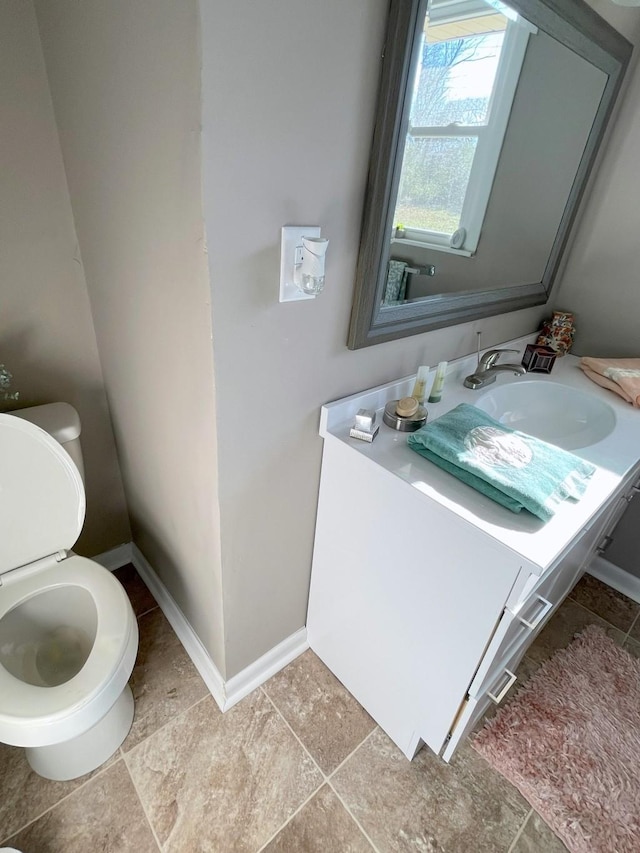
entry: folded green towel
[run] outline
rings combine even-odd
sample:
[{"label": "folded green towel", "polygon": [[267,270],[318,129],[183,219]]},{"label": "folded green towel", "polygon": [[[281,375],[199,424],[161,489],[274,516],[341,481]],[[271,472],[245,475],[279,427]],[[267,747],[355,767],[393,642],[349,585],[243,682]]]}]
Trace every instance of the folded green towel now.
[{"label": "folded green towel", "polygon": [[461,480],[515,513],[525,509],[544,521],[552,518],[558,505],[565,499],[578,500],[584,493],[588,480],[596,470],[593,465],[566,451],[528,435],[508,428],[493,419],[480,409],[467,404],[460,405],[408,437],[408,444],[412,449]]}]

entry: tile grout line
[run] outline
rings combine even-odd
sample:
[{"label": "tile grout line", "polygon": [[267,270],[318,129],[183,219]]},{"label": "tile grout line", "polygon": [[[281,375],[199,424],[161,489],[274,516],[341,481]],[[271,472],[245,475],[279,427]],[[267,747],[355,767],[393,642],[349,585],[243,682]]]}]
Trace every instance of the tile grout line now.
[{"label": "tile grout line", "polygon": [[[106,760],[101,767],[91,771],[92,775],[83,782],[78,785],[71,791],[63,796],[26,823],[21,826],[5,838],[0,838],[0,843],[3,843],[43,817],[49,812],[78,792],[95,779],[116,765],[119,760],[124,759],[127,754],[130,750],[124,751],[121,744],[111,757],[110,755]],[[188,711],[209,695],[208,689],[206,694],[191,705],[169,720],[155,731],[159,731],[175,719]],[[158,604],[136,617],[136,621],[148,613],[158,608]],[[141,744],[156,732],[150,734],[145,736],[133,749]],[[107,764],[116,752],[120,754],[113,763]],[[129,769],[125,762],[128,773]]]},{"label": "tile grout line", "polygon": [[[82,789],[96,778],[103,774],[116,765],[119,760],[123,759],[140,746],[148,739],[177,719],[191,710],[198,704],[212,695],[207,691],[204,696],[197,700],[191,705],[178,713],[153,732],[147,735],[133,747],[127,751],[123,750],[122,745],[115,751],[120,753],[118,758],[114,762],[93,771],[91,776],[67,794],[66,794],[46,809],[23,825],[4,839],[0,839],[0,843],[2,843],[25,829],[33,823],[41,818],[50,811]],[[111,756],[103,763],[106,764],[114,756]],[[130,776],[131,776],[127,762],[125,761],[126,766]]]},{"label": "tile grout line", "polygon": [[193,709],[194,707],[208,698],[212,698],[208,690],[207,690],[206,694],[198,699],[189,706],[179,712],[168,720],[129,749],[124,750],[120,746],[121,752],[123,757],[131,753],[143,744],[149,739],[154,736],[176,720],[178,719]]},{"label": "tile grout line", "polygon": [[375,724],[373,728],[341,762],[328,775],[324,772],[301,739],[296,733],[291,726],[272,698],[268,694],[264,688],[260,687],[261,690],[272,705],[280,717],[318,769],[323,776],[325,782],[329,782],[330,778],[347,762],[362,745],[366,742],[379,727]]},{"label": "tile grout line", "polygon": [[275,703],[264,689],[262,685],[257,689],[262,693],[273,708],[278,716],[289,730],[304,752],[310,759],[315,767],[322,776],[322,780],[320,784],[306,800],[287,819],[265,843],[259,848],[258,853],[278,835],[291,821],[298,813],[318,792],[328,781],[327,776],[293,729]]},{"label": "tile grout line", "polygon": [[328,784],[335,795],[361,832],[371,846],[374,853],[380,853],[379,849],[374,843],[362,826],[359,820],[355,817],[350,809],[331,781],[329,780]]},{"label": "tile grout line", "polygon": [[337,790],[332,780],[339,770],[347,764],[347,763],[364,744],[379,730],[379,726],[375,724],[371,732],[369,732],[361,742],[332,772],[328,778],[328,783],[330,787],[347,812],[358,827],[375,852],[379,853],[378,849],[363,827],[358,819],[353,813],[351,809]]},{"label": "tile grout line", "polygon": [[136,616],[137,621],[138,621],[143,617],[147,615],[153,611],[160,608],[157,602],[154,606],[149,608]]},{"label": "tile grout line", "polygon": [[[331,789],[337,797],[349,815],[354,821],[367,840],[371,843],[369,838],[351,812],[346,806],[341,797],[338,795],[330,781],[330,777],[348,760],[377,729],[377,724],[374,728],[352,752],[327,776],[324,772],[308,749],[286,719],[283,714],[263,687],[260,687],[261,692],[264,694],[275,710],[278,715],[320,772],[323,778],[323,784],[328,784]],[[277,836],[292,819],[299,810],[299,808],[282,826],[267,843]],[[321,784],[312,796],[315,796],[322,786]],[[373,850],[378,853],[377,848],[372,844]]]},{"label": "tile grout line", "polygon": [[317,794],[325,784],[327,784],[326,780],[323,780],[320,784],[289,817],[264,843],[258,850],[257,853],[261,853],[282,831],[296,816]]},{"label": "tile grout line", "polygon": [[524,820],[510,846],[507,853],[512,853],[516,844],[520,838],[526,826],[535,809],[531,808]]},{"label": "tile grout line", "polygon": [[[375,853],[379,853],[378,849],[373,843],[369,837],[337,791],[331,781],[333,776],[360,748],[373,734],[378,728],[377,724],[366,736],[329,775],[325,774],[300,738],[290,725],[276,704],[271,698],[262,686],[260,689],[274,708],[279,716],[323,776],[323,784],[328,784],[331,789],[364,836],[371,845]],[[272,837],[268,843],[279,834],[295,815],[292,815]],[[314,792],[314,797],[319,789]]]},{"label": "tile grout line", "polygon": [[580,608],[584,610],[592,616],[593,616],[605,623],[609,627],[625,635],[625,641],[627,637],[627,633],[625,633],[624,629],[618,627],[608,620],[593,611],[585,605],[575,599],[571,599],[573,603],[577,605]]},{"label": "tile grout line", "polygon": [[321,774],[323,778],[323,782],[327,782],[328,778],[311,753],[293,729],[275,703],[262,686],[259,689],[267,699],[285,725],[293,735],[296,740]]},{"label": "tile grout line", "polygon": [[333,782],[333,778],[336,774],[355,754],[378,730],[382,731],[376,723],[369,733],[347,757],[333,770],[329,777],[329,785],[332,791],[341,802],[343,807],[347,813],[367,840],[375,852],[379,853],[378,849],[371,839],[358,819],[338,792]]},{"label": "tile grout line", "polygon": [[625,642],[630,639],[633,640],[632,636],[631,638],[631,633],[635,627],[640,617],[640,610],[636,615],[632,622],[630,627],[625,638]]},{"label": "tile grout line", "polygon": [[329,782],[332,778],[371,737],[380,728],[376,723],[373,728],[363,739],[336,767],[328,776],[327,779]]},{"label": "tile grout line", "polygon": [[[581,602],[576,598],[572,596],[573,589],[566,598],[571,601],[594,616],[600,619],[613,628],[625,634],[625,638],[623,644],[628,639],[634,639],[630,637],[631,632],[640,618],[640,608],[635,615],[628,630],[619,627]],[[618,593],[636,604],[639,602],[634,602],[622,593]]]},{"label": "tile grout line", "polygon": [[208,690],[206,694],[168,720],[161,726],[153,732],[149,734],[129,750],[125,751],[121,749],[121,755],[146,819],[148,823],[155,841],[160,852],[164,849],[159,840],[152,822],[148,814],[132,773],[127,758],[150,738],[184,715],[185,715],[200,703],[212,697]]},{"label": "tile grout line", "polygon": [[[42,818],[49,812],[81,790],[95,779],[107,772],[119,762],[123,757],[122,752],[119,757],[112,763],[102,769],[91,771],[94,775],[87,779],[47,808],[5,838],[0,838],[0,844],[4,844],[8,840],[29,827],[29,826]],[[46,780],[50,782],[56,780]]]},{"label": "tile grout line", "polygon": [[127,754],[123,754],[123,761],[129,778],[133,786],[136,795],[144,816],[157,846],[159,853],[163,850],[163,846],[160,842],[155,830],[155,828],[150,818],[129,766],[127,759]]}]

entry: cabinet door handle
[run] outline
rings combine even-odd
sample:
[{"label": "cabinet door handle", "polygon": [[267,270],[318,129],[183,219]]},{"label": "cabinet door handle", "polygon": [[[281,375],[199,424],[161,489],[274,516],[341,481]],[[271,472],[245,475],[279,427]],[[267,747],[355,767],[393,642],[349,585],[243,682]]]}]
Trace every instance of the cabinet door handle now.
[{"label": "cabinet door handle", "polygon": [[509,677],[499,693],[496,695],[487,690],[487,696],[496,704],[500,704],[517,679],[516,675],[507,669],[503,672]]},{"label": "cabinet door handle", "polygon": [[552,603],[537,593],[536,598],[542,606],[532,619],[527,619],[523,616],[517,615],[518,620],[528,628],[532,630],[538,626],[553,606]]}]

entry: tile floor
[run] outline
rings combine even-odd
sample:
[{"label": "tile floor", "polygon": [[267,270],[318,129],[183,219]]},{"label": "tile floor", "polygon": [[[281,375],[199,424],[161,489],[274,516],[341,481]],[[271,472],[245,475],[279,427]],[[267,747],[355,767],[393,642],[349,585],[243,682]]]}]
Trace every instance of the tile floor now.
[{"label": "tile floor", "polygon": [[[224,715],[220,713],[168,623],[131,566],[116,573],[127,589],[139,620],[141,644],[132,682],[136,703],[135,723],[123,746],[107,765],[83,778],[65,783],[45,781],[31,772],[20,750],[0,744],[0,841],[28,853],[158,853],[229,853],[237,851],[281,853],[354,853],[405,851],[424,853],[559,853],[566,849],[517,791],[466,745],[457,752],[451,765],[446,765],[425,749],[409,763],[310,650]],[[586,575],[541,634],[523,664],[523,672],[529,672],[589,623],[600,623],[615,640],[640,657],[640,606]]]}]

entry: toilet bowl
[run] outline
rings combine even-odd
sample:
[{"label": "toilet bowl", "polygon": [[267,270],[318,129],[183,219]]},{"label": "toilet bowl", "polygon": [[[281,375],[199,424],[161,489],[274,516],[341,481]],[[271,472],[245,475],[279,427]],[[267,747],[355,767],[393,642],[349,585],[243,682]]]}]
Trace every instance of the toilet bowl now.
[{"label": "toilet bowl", "polygon": [[36,773],[50,779],[69,780],[101,766],[118,748],[130,729],[133,717],[133,697],[127,683],[135,662],[138,642],[137,623],[125,591],[111,573],[93,561],[69,552],[83,527],[85,504],[82,476],[66,451],[52,436],[34,424],[11,415],[0,416],[0,742],[25,748],[27,760]]}]

